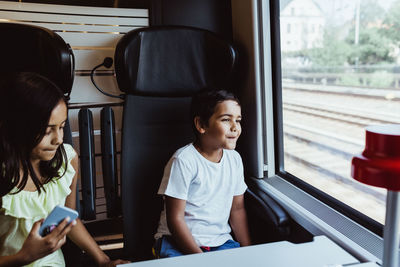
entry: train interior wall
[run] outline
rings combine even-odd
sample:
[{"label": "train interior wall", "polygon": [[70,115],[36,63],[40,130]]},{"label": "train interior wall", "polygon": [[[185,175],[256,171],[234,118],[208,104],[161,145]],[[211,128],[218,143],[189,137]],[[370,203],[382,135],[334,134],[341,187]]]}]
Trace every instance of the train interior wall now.
[{"label": "train interior wall", "polygon": [[[259,164],[257,148],[259,138],[256,134],[258,125],[256,111],[253,104],[257,96],[254,79],[255,75],[254,59],[255,53],[253,44],[255,33],[251,31],[252,25],[246,10],[251,13],[251,6],[253,1],[249,1],[241,16],[232,16],[232,5],[230,0],[154,0],[150,1],[135,1],[136,8],[148,10],[148,25],[177,25],[191,26],[206,29],[216,33],[235,44],[239,50],[239,68],[242,73],[238,82],[238,90],[242,103],[245,120],[244,133],[238,145],[246,166],[246,173],[250,176],[261,178],[259,174]],[[72,44],[75,54],[82,57],[77,65],[75,82],[71,97],[71,101],[76,108],[70,110],[70,115],[75,147],[79,151],[79,140],[77,116],[80,105],[91,103],[100,105],[106,103],[117,103],[118,101],[104,96],[97,92],[90,83],[88,75],[92,67],[101,62],[105,56],[113,56],[113,48],[117,39],[114,35],[111,42],[105,34],[99,39],[108,41],[108,45],[101,45],[95,44],[97,35],[90,45],[78,43],[85,38],[70,37],[74,34],[64,33],[61,29],[61,35],[68,36],[66,41]],[[96,176],[97,182],[96,188],[97,194],[96,203],[99,211],[95,220],[86,222],[91,232],[101,236],[96,240],[107,244],[107,231],[103,231],[110,225],[103,223],[110,220],[106,217],[100,158],[96,157]],[[103,68],[100,75],[95,78],[101,87],[107,91],[115,94],[119,93],[112,70],[107,70]],[[261,223],[264,215],[256,212],[248,215],[253,227],[252,232],[253,236],[259,236],[261,232],[266,238],[259,238],[259,242],[267,241],[269,233],[265,230],[266,224]],[[100,145],[99,128],[100,107],[91,108],[94,115],[94,123],[96,156],[101,154]],[[117,143],[120,143],[122,106],[113,106],[116,118]],[[309,233],[303,229],[300,225],[293,221],[293,228],[298,236],[292,236],[292,240],[300,240],[309,238]],[[118,232],[121,223],[111,225],[114,236],[109,239],[120,241],[122,238]],[[51,3],[62,4],[62,1],[35,1],[46,5]],[[126,2],[120,1],[120,7],[126,7]],[[130,27],[142,27],[147,25],[139,24]],[[0,1],[6,5],[13,1]],[[132,8],[132,2],[128,7]],[[86,47],[92,47],[89,51]],[[120,152],[120,144],[117,148]],[[81,9],[77,6],[77,10]]]}]

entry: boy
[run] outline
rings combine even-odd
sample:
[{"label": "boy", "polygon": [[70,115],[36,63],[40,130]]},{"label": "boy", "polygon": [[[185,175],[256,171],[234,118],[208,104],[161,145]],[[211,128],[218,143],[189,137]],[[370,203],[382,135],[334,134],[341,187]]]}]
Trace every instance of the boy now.
[{"label": "boy", "polygon": [[[234,150],[237,140],[241,133],[241,108],[238,100],[232,93],[222,91],[204,91],[195,96],[192,101],[191,116],[196,139],[193,144],[189,144],[177,150],[165,167],[164,174],[158,193],[164,196],[165,204],[164,209],[161,214],[158,230],[155,236],[156,240],[155,251],[161,257],[170,257],[184,254],[199,253],[250,245],[250,241],[246,214],[244,206],[243,194],[247,187],[244,181],[242,160],[239,154]],[[231,227],[239,243],[233,240],[230,234]]]}]

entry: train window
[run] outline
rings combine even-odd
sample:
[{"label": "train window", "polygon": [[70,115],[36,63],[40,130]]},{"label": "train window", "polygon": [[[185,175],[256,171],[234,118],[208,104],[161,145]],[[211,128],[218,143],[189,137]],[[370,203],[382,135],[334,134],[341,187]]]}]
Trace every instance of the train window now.
[{"label": "train window", "polygon": [[[400,39],[396,29],[400,24],[400,0],[359,0],[353,1],[331,0],[280,0],[281,82],[282,96],[283,158],[282,170],[380,223],[384,224],[386,190],[364,185],[351,178],[351,157],[363,150],[365,139],[365,126],[376,124],[400,123],[400,69],[397,65],[400,61],[400,51],[398,47]],[[290,32],[288,25],[298,25],[295,31]]]}]

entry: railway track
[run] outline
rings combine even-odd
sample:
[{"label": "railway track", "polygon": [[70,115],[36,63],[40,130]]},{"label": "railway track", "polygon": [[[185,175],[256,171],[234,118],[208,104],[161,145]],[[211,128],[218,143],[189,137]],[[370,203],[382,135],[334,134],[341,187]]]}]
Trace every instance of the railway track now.
[{"label": "railway track", "polygon": [[400,90],[398,89],[383,88],[363,87],[350,86],[330,85],[316,84],[296,83],[292,83],[288,82],[282,84],[283,90],[301,91],[305,92],[306,91],[314,93],[319,93],[335,95],[348,95],[354,96],[360,98],[385,99],[395,101],[400,101]]},{"label": "railway track", "polygon": [[[386,191],[378,188],[367,186],[356,181],[351,176],[351,158],[356,154],[361,152],[364,147],[365,132],[364,128],[369,125],[377,124],[400,123],[400,103],[387,98],[388,91],[380,91],[381,95],[374,98],[369,94],[366,98],[361,95],[362,90],[351,89],[357,93],[351,93],[344,88],[336,88],[334,94],[325,90],[318,90],[303,87],[299,89],[283,89],[283,118],[285,162],[285,169],[295,175],[335,197],[352,206],[368,206],[363,212],[375,219],[382,222],[382,211],[374,212],[373,210],[383,209],[386,197]],[[347,200],[342,197],[344,188],[347,188]],[[378,95],[379,90],[373,92]],[[400,98],[400,89],[397,94]],[[370,201],[370,205],[364,204]]]},{"label": "railway track", "polygon": [[283,106],[284,110],[288,110],[311,115],[335,120],[353,124],[363,127],[373,124],[383,124],[400,123],[400,114],[386,113],[375,113],[365,109],[361,109],[349,108],[345,106],[341,105],[332,105],[326,104],[322,105],[318,103],[310,101],[287,100],[283,102]]},{"label": "railway track", "polygon": [[[300,164],[317,171],[318,173],[322,174],[327,178],[351,186],[356,190],[372,196],[378,200],[384,202],[386,195],[382,190],[367,186],[356,181],[350,175],[350,163],[355,151],[361,152],[362,146],[354,143],[340,140],[336,138],[334,139],[328,134],[321,137],[322,132],[320,131],[314,133],[310,131],[305,132],[293,125],[285,125],[285,152],[285,159],[289,158],[293,162]],[[323,141],[331,139],[331,143]],[[319,138],[314,137],[318,134]]]}]

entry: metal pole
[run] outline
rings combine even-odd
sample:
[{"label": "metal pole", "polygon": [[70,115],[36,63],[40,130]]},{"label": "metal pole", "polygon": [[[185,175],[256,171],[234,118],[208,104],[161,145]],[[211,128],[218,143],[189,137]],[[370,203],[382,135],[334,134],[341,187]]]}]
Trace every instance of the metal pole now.
[{"label": "metal pole", "polygon": [[[359,37],[360,19],[360,4],[361,0],[357,0],[356,5],[355,23],[355,32],[354,45],[357,46],[359,42]],[[358,55],[355,59],[355,63],[356,69],[358,66],[358,62],[359,60]],[[357,72],[357,69],[356,70]]]},{"label": "metal pole", "polygon": [[387,195],[386,212],[386,216],[384,230],[384,240],[383,263],[383,267],[398,267],[399,241],[399,232],[400,214],[399,210],[400,206],[400,201],[399,192],[388,190]]},{"label": "metal pole", "polygon": [[355,25],[355,36],[354,43],[356,46],[359,42],[359,36],[360,20],[360,4],[361,0],[357,0],[356,4],[356,8]]}]

